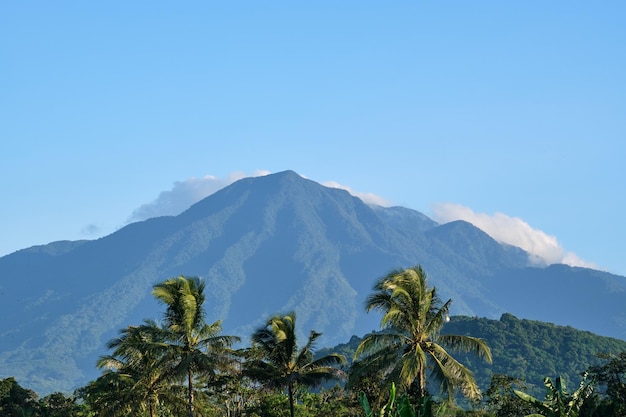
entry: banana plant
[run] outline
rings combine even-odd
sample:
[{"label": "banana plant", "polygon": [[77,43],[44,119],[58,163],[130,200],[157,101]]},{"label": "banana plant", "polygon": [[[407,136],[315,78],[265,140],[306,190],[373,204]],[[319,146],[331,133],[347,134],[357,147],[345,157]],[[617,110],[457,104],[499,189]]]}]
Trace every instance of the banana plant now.
[{"label": "banana plant", "polygon": [[[431,401],[429,396],[423,397],[417,409],[411,404],[408,396],[402,395],[397,402],[396,400],[397,392],[395,384],[392,381],[390,388],[390,392],[389,399],[379,412],[377,417],[432,417],[431,406]],[[361,391],[359,395],[359,400],[365,412],[365,417],[374,417],[374,413],[370,406],[367,396]]]},{"label": "banana plant", "polygon": [[585,374],[577,390],[571,394],[567,393],[565,385],[562,381],[561,377],[557,377],[554,384],[550,378],[544,378],[544,384],[547,389],[546,397],[544,401],[539,400],[531,395],[518,390],[514,390],[515,394],[520,398],[535,406],[540,410],[540,414],[532,414],[526,417],[578,417],[582,406],[584,402],[593,392],[593,387],[591,382],[587,381],[587,375]]},{"label": "banana plant", "polygon": [[400,400],[398,401],[398,405],[396,411],[396,417],[417,417],[416,413],[414,408],[410,402],[408,396],[402,396]]},{"label": "banana plant", "polygon": [[[379,412],[379,417],[393,417],[392,411],[394,405],[396,394],[396,388],[394,383],[392,383],[390,389],[390,394],[388,402],[383,406]],[[359,400],[365,412],[365,417],[374,417],[374,413],[370,405],[366,395],[362,391],[359,394]]]}]

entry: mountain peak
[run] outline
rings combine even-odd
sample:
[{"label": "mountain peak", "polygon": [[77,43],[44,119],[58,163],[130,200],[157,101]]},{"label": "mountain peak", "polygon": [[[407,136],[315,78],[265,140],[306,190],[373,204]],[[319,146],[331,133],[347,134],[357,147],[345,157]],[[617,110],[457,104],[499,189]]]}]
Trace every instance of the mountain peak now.
[{"label": "mountain peak", "polygon": [[[541,285],[546,285],[558,271],[559,285],[577,274],[576,286],[562,286],[570,292],[591,293],[603,303],[586,303],[585,314],[599,314],[614,305],[615,321],[597,323],[587,329],[603,334],[623,334],[626,317],[621,313],[626,294],[585,270],[526,269],[524,251],[501,245],[476,227],[462,221],[439,225],[413,209],[372,207],[341,189],[325,187],[290,170],[261,177],[244,178],[200,201],[178,216],[159,217],[131,224],[106,237],[92,241],[57,243],[0,257],[0,373],[13,376],[41,393],[70,390],[96,373],[95,359],[106,352],[105,342],[116,335],[118,329],[160,316],[150,293],[153,284],[178,275],[197,276],[206,282],[206,308],[208,320],[223,320],[224,332],[245,338],[271,314],[296,310],[303,334],[313,329],[324,334],[320,342],[326,344],[344,340],[346,335],[367,333],[378,327],[380,317],[364,312],[363,305],[376,279],[395,269],[422,265],[443,298],[453,298],[453,314],[498,316],[513,306],[515,315],[524,316],[534,307],[537,289],[524,284],[533,280],[525,274],[541,276]],[[562,305],[553,308],[571,316],[579,304],[564,301]],[[515,287],[514,301],[502,293]],[[491,288],[502,288],[496,295]]]}]

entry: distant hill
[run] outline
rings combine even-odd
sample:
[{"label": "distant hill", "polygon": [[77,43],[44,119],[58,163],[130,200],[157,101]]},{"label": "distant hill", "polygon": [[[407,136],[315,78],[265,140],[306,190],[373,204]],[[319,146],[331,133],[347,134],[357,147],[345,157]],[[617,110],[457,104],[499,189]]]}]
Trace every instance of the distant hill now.
[{"label": "distant hill", "polygon": [[[626,352],[626,341],[597,335],[590,332],[578,330],[568,326],[560,326],[549,323],[518,318],[508,313],[502,315],[499,320],[461,316],[452,316],[450,322],[445,324],[442,334],[454,334],[469,335],[481,338],[487,341],[492,351],[493,363],[489,364],[472,354],[451,352],[455,358],[472,370],[477,382],[484,393],[489,387],[493,374],[505,374],[525,381],[529,391],[541,398],[545,392],[542,378],[562,376],[568,387],[575,388],[582,378],[581,374],[592,366],[603,362],[595,355],[602,353],[615,353]],[[362,337],[352,336],[349,341],[327,348],[320,349],[315,353],[319,356],[335,353],[343,354],[350,362]]]},{"label": "distant hill", "polygon": [[461,221],[440,225],[419,212],[401,207],[385,208],[367,205],[344,190],[329,188],[303,178],[291,170],[262,177],[242,179],[208,197],[177,216],[160,217],[134,223],[98,240],[55,243],[23,249],[0,259],[0,377],[15,376],[20,383],[43,394],[57,390],[70,390],[97,375],[94,364],[98,356],[107,353],[104,345],[121,327],[139,323],[145,318],[158,319],[162,310],[149,295],[153,284],[178,274],[199,276],[207,281],[207,320],[223,319],[224,332],[246,338],[269,315],[295,309],[303,336],[312,328],[324,333],[323,345],[337,344],[352,334],[363,334],[378,328],[378,317],[364,314],[363,303],[375,280],[392,269],[422,264],[443,298],[453,298],[452,314],[496,318],[507,311],[519,317],[554,322],[618,338],[626,337],[626,278],[602,272],[559,265],[546,268],[529,267],[527,252],[499,243],[471,224]]}]

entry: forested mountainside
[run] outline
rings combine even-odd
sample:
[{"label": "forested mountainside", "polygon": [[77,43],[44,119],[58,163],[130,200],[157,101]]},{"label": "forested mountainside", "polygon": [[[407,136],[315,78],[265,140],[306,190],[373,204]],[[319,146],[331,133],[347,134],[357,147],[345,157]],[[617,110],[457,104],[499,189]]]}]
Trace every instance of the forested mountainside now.
[{"label": "forested mountainside", "polygon": [[207,320],[223,320],[224,331],[247,340],[253,329],[271,314],[296,310],[304,335],[311,329],[324,333],[320,343],[326,347],[344,341],[347,335],[367,333],[378,328],[378,316],[364,313],[364,302],[376,279],[394,269],[421,265],[442,298],[453,300],[451,314],[497,318],[507,312],[523,318],[552,322],[619,338],[626,337],[626,278],[588,269],[564,266],[529,267],[527,252],[498,242],[476,227],[462,220],[440,225],[415,210],[399,207],[386,208],[369,206],[344,190],[325,187],[289,171],[261,177],[245,178],[200,201],[178,216],[159,217],[131,224],[103,238],[91,241],[59,242],[28,248],[0,258],[0,376],[15,376],[21,383],[43,393],[53,390],[70,390],[95,376],[94,363],[119,328],[158,317],[158,307],[150,295],[152,284],[177,275],[198,276],[207,282]]},{"label": "forested mountainside", "polygon": [[[453,316],[443,329],[442,333],[468,335],[481,338],[487,341],[492,351],[493,363],[489,364],[470,354],[461,352],[455,353],[455,358],[470,368],[484,393],[489,386],[493,374],[503,374],[525,381],[530,391],[539,397],[543,395],[545,390],[543,378],[562,376],[568,385],[574,388],[582,378],[581,374],[592,366],[601,363],[598,354],[618,354],[626,351],[626,341],[598,335],[566,326],[560,326],[550,323],[518,318],[506,312],[499,320],[464,316]],[[331,347],[318,350],[317,354],[321,356],[334,352],[342,354],[351,360],[362,337],[354,335],[348,342]]]}]

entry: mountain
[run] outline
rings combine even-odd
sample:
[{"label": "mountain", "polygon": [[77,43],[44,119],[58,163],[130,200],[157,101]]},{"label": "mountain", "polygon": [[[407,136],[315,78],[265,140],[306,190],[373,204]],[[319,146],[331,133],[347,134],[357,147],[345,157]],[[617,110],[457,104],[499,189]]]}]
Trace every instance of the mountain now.
[{"label": "mountain", "polygon": [[94,365],[98,356],[108,353],[103,345],[122,327],[139,323],[145,318],[159,319],[163,310],[150,295],[152,284],[177,275],[196,275],[207,281],[207,321],[223,320],[224,332],[241,336],[246,342],[253,329],[261,324],[268,315],[295,309],[302,335],[313,329],[324,333],[323,345],[345,341],[351,334],[363,334],[378,328],[378,316],[364,313],[364,301],[376,279],[391,270],[421,264],[444,299],[453,298],[453,315],[497,317],[504,313],[571,326],[618,338],[626,337],[626,278],[602,272],[559,265],[542,268],[528,266],[528,254],[520,249],[499,243],[473,225],[460,221],[440,225],[416,211],[400,207],[385,208],[369,206],[343,190],[326,187],[288,171],[262,177],[245,178],[200,201],[178,216],[159,217],[131,224],[110,235],[93,241],[59,242],[28,248],[0,258],[0,377],[15,376],[20,383],[42,393],[71,389],[98,375]]}]

